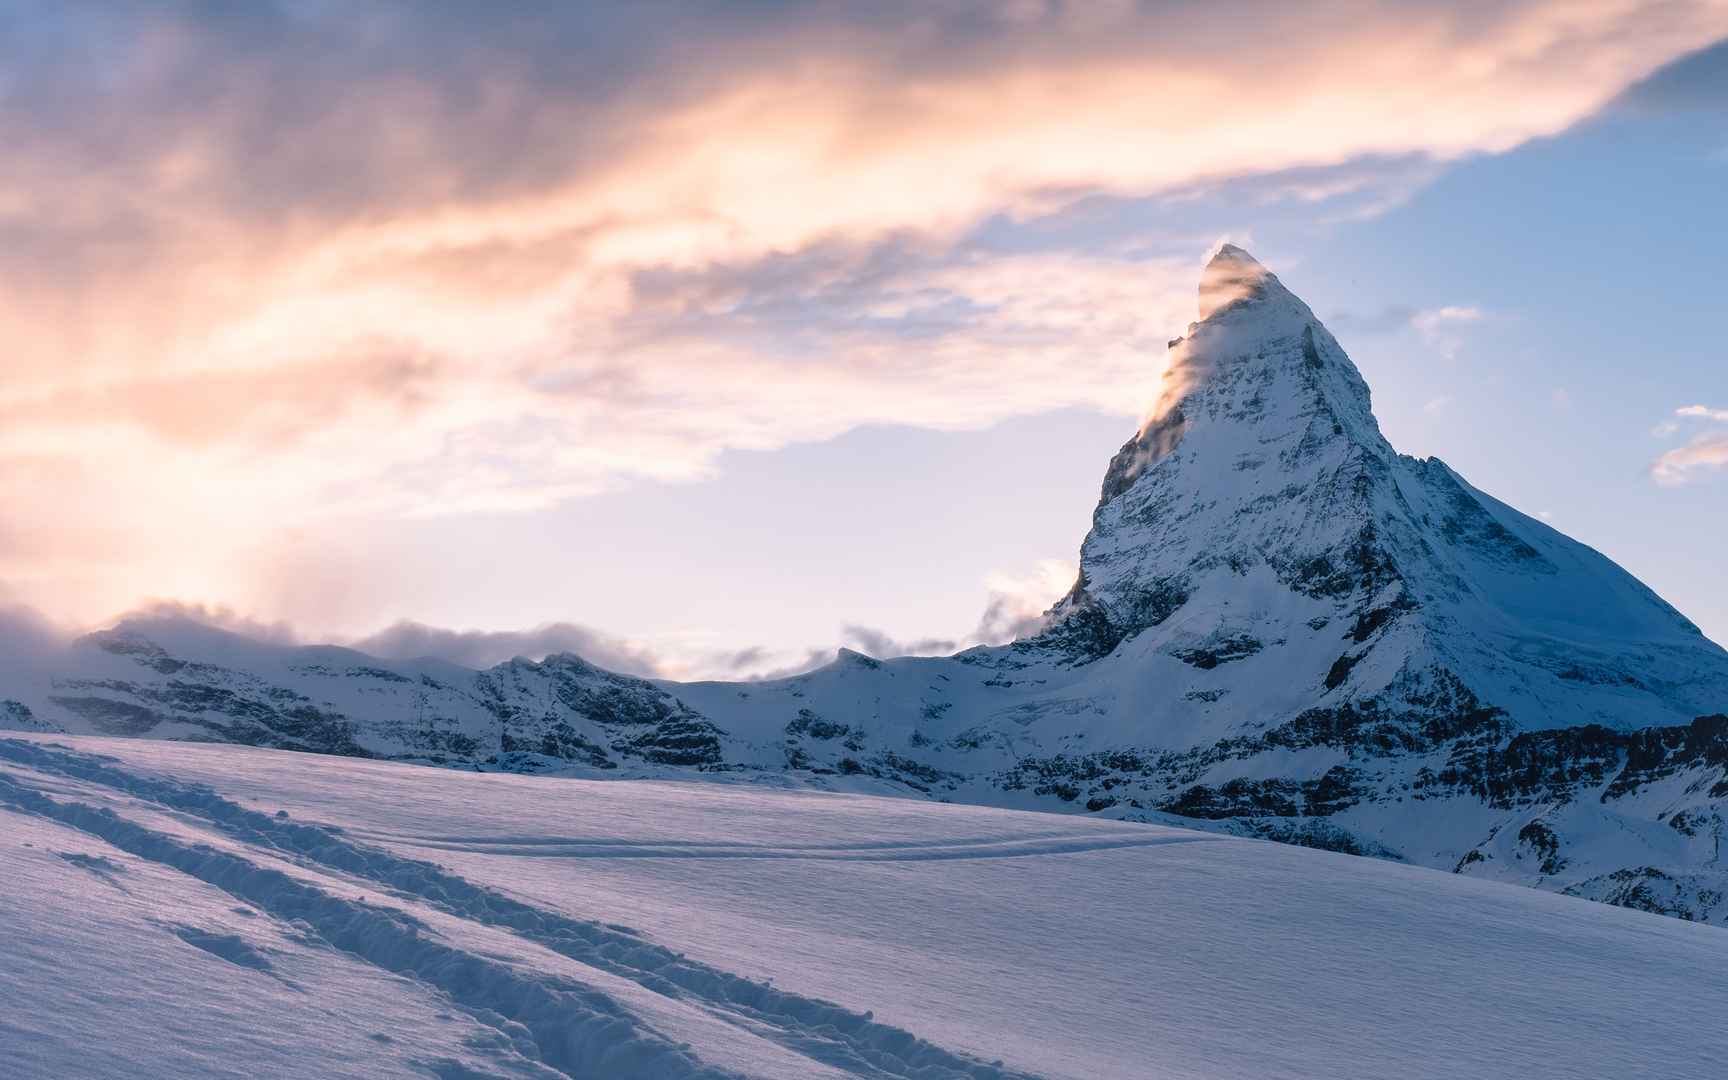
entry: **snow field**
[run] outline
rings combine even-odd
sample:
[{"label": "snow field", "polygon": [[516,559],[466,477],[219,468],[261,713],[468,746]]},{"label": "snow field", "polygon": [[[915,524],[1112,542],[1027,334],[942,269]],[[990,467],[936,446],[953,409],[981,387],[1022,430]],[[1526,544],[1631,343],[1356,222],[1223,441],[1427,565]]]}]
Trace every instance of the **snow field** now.
[{"label": "snow field", "polygon": [[1716,1003],[1728,999],[1728,936],[1713,928],[1400,865],[1162,827],[927,802],[694,782],[594,781],[468,773],[234,747],[41,736],[0,740],[0,1037],[20,1077],[137,1076],[1069,1077],[1714,1076],[1728,1061]]}]

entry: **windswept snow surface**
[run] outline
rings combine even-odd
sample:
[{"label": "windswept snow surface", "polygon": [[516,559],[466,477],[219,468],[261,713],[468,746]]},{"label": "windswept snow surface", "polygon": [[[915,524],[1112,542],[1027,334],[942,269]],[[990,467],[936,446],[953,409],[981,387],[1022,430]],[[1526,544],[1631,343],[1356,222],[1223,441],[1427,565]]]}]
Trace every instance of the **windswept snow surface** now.
[{"label": "windswept snow surface", "polygon": [[0,740],[0,1063],[6,1077],[974,1077],[1710,1077],[1728,1072],[1720,1003],[1728,998],[1728,934],[1713,927],[1381,861],[1145,824],[715,781],[595,781],[462,772],[240,747],[25,734]]}]

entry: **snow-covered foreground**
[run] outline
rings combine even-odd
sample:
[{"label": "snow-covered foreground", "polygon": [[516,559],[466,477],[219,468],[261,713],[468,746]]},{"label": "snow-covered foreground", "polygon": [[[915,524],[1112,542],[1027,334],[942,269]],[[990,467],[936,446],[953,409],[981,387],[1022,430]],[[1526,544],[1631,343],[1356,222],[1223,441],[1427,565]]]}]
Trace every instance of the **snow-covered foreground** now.
[{"label": "snow-covered foreground", "polygon": [[701,782],[589,781],[461,772],[226,746],[37,735],[0,741],[0,1072],[9,1077],[143,1076],[1050,1077],[1721,1076],[1728,1067],[1719,1003],[1728,999],[1728,934],[1716,928],[1391,863],[1151,825],[894,799]]}]

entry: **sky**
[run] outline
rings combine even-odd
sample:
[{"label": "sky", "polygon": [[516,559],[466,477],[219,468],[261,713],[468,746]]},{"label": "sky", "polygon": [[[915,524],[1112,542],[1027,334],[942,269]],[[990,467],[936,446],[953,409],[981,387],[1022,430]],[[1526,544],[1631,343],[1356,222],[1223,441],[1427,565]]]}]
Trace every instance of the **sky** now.
[{"label": "sky", "polygon": [[1010,636],[1068,586],[1108,456],[1132,433],[1162,372],[1164,344],[1194,318],[1198,268],[1221,240],[1244,244],[1325,319],[1372,385],[1382,429],[1402,451],[1441,457],[1476,485],[1610,555],[1719,640],[1728,642],[1728,351],[1721,271],[1728,212],[1728,0],[1470,0],[1446,3],[823,2],[487,4],[435,0],[0,0],[0,606],[55,633],[77,633],[139,610],[176,611],[280,640],[349,642],[385,655],[437,654],[473,664],[567,648],[622,670],[673,677],[747,676],[797,668],[843,644],[877,654],[942,650]]}]

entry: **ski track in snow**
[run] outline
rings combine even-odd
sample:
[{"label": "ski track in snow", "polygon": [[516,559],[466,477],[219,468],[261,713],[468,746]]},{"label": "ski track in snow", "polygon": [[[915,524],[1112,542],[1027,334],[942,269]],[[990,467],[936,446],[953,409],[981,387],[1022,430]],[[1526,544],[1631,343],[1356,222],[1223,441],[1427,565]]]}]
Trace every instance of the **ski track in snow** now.
[{"label": "ski track in snow", "polygon": [[[236,841],[358,879],[481,926],[496,928],[672,999],[685,1001],[831,1069],[875,1080],[1036,1080],[1035,1076],[959,1054],[830,1002],[798,995],[686,958],[627,929],[546,911],[477,885],[436,866],[351,842],[327,827],[301,824],[252,811],[206,788],[138,775],[113,766],[113,759],[25,741],[0,740],[0,760],[36,773],[97,785],[167,813],[216,827]],[[542,1062],[568,1076],[718,1079],[740,1075],[702,1063],[690,1049],[652,1030],[613,997],[570,978],[525,970],[439,941],[407,913],[341,897],[237,854],[188,843],[67,795],[64,785],[47,784],[61,798],[51,798],[28,781],[0,770],[0,806],[70,825],[119,849],[207,882],[285,923],[307,924],[336,949],[434,988],[507,1037],[524,1057]],[[778,848],[715,844],[584,844],[538,837],[487,842],[508,853],[661,857],[902,860],[1001,857],[1205,841],[1197,836],[1114,841],[1041,838],[869,846]],[[241,940],[176,925],[170,932],[223,960],[273,975],[268,960]],[[111,872],[87,860],[63,856],[119,887]],[[421,840],[426,846],[455,845],[458,837]]]},{"label": "ski track in snow", "polygon": [[1045,838],[995,838],[954,841],[910,841],[879,845],[796,846],[686,842],[649,842],[596,839],[550,838],[445,837],[416,839],[391,836],[396,840],[431,849],[531,857],[602,858],[776,859],[886,862],[1027,857],[1213,841],[1217,838],[1205,835],[1108,838],[1077,838],[1070,835]]}]

